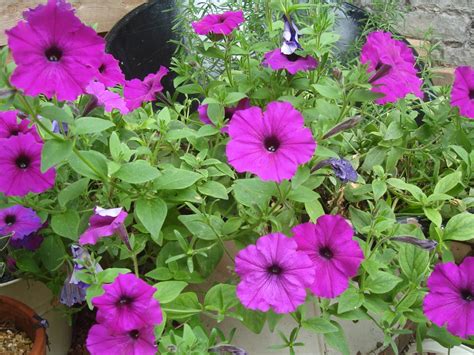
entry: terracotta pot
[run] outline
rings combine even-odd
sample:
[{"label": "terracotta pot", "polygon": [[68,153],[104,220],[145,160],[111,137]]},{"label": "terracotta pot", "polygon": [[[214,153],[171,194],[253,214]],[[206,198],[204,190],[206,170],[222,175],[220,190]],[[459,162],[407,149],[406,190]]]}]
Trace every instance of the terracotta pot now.
[{"label": "terracotta pot", "polygon": [[11,320],[19,330],[25,331],[33,341],[33,348],[30,355],[46,355],[46,333],[44,328],[38,326],[38,321],[34,318],[35,312],[31,308],[20,302],[12,298],[4,296],[0,296],[0,319],[5,320]]}]

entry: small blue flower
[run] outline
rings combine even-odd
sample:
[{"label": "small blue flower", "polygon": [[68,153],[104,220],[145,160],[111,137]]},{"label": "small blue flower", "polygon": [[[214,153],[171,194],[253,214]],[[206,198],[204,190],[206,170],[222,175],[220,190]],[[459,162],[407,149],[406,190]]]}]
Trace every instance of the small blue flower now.
[{"label": "small blue flower", "polygon": [[327,166],[331,167],[335,175],[340,181],[344,183],[351,182],[356,182],[358,178],[358,174],[357,173],[349,161],[345,159],[341,158],[340,159],[336,158],[329,158],[331,159],[324,160],[317,164],[314,170],[318,170],[320,168]]}]

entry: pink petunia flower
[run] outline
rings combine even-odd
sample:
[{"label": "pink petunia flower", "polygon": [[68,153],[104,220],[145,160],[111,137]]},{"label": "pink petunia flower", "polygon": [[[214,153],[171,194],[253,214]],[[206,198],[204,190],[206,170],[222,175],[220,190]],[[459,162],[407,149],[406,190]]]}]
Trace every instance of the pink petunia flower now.
[{"label": "pink petunia flower", "polygon": [[54,168],[50,168],[44,173],[41,172],[41,155],[43,144],[39,143],[31,133],[11,137],[8,139],[0,139],[0,150],[2,153],[0,156],[0,170],[3,172],[0,175],[0,191],[9,196],[25,196],[30,192],[37,193],[41,193],[53,187],[55,182],[56,173]]},{"label": "pink petunia flower", "polygon": [[118,233],[123,239],[126,233],[123,223],[128,215],[122,208],[106,209],[97,206],[94,210],[94,214],[90,217],[89,226],[85,232],[79,237],[79,244],[83,245],[88,244],[96,244],[100,238],[111,236]]},{"label": "pink petunia flower", "polygon": [[94,81],[87,86],[85,91],[89,94],[95,96],[99,105],[104,107],[106,112],[112,112],[115,108],[124,115],[129,112],[124,99],[118,94],[107,90],[103,83]]},{"label": "pink petunia flower", "polygon": [[432,322],[440,327],[446,326],[448,331],[455,335],[463,338],[467,338],[474,335],[474,257],[468,257],[458,266],[452,262],[437,264],[427,281],[429,292],[424,298],[423,309],[426,316]]},{"label": "pink petunia flower", "polygon": [[368,72],[374,74],[370,80],[373,92],[385,94],[385,96],[376,100],[376,104],[384,104],[390,102],[395,102],[400,99],[411,93],[423,99],[423,92],[421,91],[422,81],[417,75],[417,71],[415,67],[415,58],[412,51],[404,42],[393,39],[391,33],[379,31],[368,34],[366,42],[362,48],[360,60],[362,64],[368,64]]},{"label": "pink petunia flower", "polygon": [[229,163],[239,172],[250,172],[255,174],[263,180],[269,180],[280,182],[284,179],[292,179],[299,165],[306,163],[311,159],[316,148],[316,143],[309,128],[304,127],[304,118],[289,102],[271,102],[264,113],[259,107],[252,107],[248,109],[237,111],[228,125],[229,129],[230,140],[226,148],[226,152]]},{"label": "pink petunia flower", "polygon": [[104,285],[105,293],[101,296],[93,298],[93,305],[98,308],[96,320],[100,323],[115,326],[121,329],[129,331],[147,325],[157,325],[161,323],[163,319],[161,308],[158,301],[153,296],[156,289],[132,274],[119,274],[112,284]]},{"label": "pink petunia flower", "polygon": [[280,48],[265,53],[264,58],[263,64],[265,67],[269,67],[273,70],[287,70],[291,74],[295,74],[300,71],[308,71],[317,68],[318,64],[317,60],[310,56],[301,56],[295,53],[288,55],[283,54]]},{"label": "pink petunia flower", "polygon": [[[226,107],[225,111],[224,120],[229,121],[237,111],[243,110],[251,107],[249,98],[245,98],[240,100],[236,106],[232,107]],[[200,120],[205,124],[214,125],[210,119],[207,112],[208,106],[207,104],[203,105],[199,105],[198,110]],[[226,125],[220,130],[224,133],[228,133],[228,126]]]},{"label": "pink petunia flower", "polygon": [[206,16],[197,22],[193,22],[192,25],[194,29],[197,34],[202,35],[214,34],[227,36],[228,35],[241,24],[244,22],[243,11],[228,11],[221,14],[210,14]]},{"label": "pink petunia flower", "polygon": [[297,244],[291,239],[280,233],[273,233],[259,238],[255,245],[249,245],[238,253],[235,260],[237,274],[242,278],[237,287],[237,296],[246,308],[266,312],[271,308],[277,313],[287,313],[295,311],[298,306],[304,303],[306,296],[306,288],[314,282],[315,270],[311,261],[308,256],[296,250]]},{"label": "pink petunia flower", "polygon": [[453,85],[451,96],[451,105],[459,108],[460,114],[474,120],[474,68],[467,66],[462,66],[455,69],[455,79]]},{"label": "pink petunia flower", "polygon": [[12,235],[12,240],[20,240],[29,235],[39,230],[42,226],[41,220],[34,210],[18,205],[6,208],[0,210],[0,235]]},{"label": "pink petunia flower", "polygon": [[0,112],[0,138],[9,138],[12,136],[17,136],[20,134],[25,134],[30,133],[34,136],[37,141],[41,143],[42,140],[37,131],[35,126],[30,126],[30,121],[26,119],[22,119],[18,118],[18,111],[14,110],[8,111]]},{"label": "pink petunia flower", "polygon": [[75,15],[71,5],[62,0],[48,0],[47,4],[38,6],[24,13],[25,21],[21,21],[13,28],[7,31],[8,44],[17,67],[11,77],[11,83],[18,88],[23,89],[27,95],[36,96],[42,93],[49,98],[55,96],[60,100],[75,100],[95,75],[104,51],[105,42],[93,29],[82,24]]},{"label": "pink petunia flower", "polygon": [[112,87],[118,85],[122,85],[126,83],[125,77],[119,65],[119,60],[115,59],[113,55],[106,53],[104,53],[100,64],[97,70],[95,78],[107,87]]},{"label": "pink petunia flower", "polygon": [[334,215],[324,215],[319,217],[316,224],[310,223],[301,224],[293,228],[294,239],[298,246],[298,250],[308,255],[311,259],[313,263],[313,268],[317,271],[317,276],[310,288],[314,294],[320,297],[331,298],[336,297],[345,291],[349,285],[349,279],[357,274],[359,266],[364,258],[363,253],[358,243],[353,239],[354,233],[352,228],[349,224],[342,216]]},{"label": "pink petunia flower", "polygon": [[86,343],[87,349],[91,355],[155,355],[157,352],[157,347],[155,344],[154,326],[145,326],[128,331],[110,325],[96,324],[89,331]]},{"label": "pink petunia flower", "polygon": [[124,88],[124,96],[128,107],[130,111],[140,107],[143,102],[150,102],[156,100],[156,94],[162,91],[163,87],[161,83],[162,78],[168,74],[168,69],[162,66],[156,74],[151,74],[147,75],[143,81],[136,79],[131,80],[126,82]]}]

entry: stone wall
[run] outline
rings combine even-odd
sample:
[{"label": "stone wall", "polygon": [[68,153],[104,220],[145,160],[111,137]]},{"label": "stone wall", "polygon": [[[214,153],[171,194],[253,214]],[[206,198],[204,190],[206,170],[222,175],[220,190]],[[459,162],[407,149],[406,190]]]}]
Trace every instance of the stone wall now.
[{"label": "stone wall", "polygon": [[[428,30],[432,29],[432,39],[441,42],[440,50],[434,54],[443,64],[452,66],[463,65],[469,65],[474,67],[474,0],[400,0],[401,5],[405,10],[405,21],[401,24],[399,29],[401,33],[408,37],[422,39]],[[363,6],[370,6],[372,0],[357,0],[353,2]]]}]

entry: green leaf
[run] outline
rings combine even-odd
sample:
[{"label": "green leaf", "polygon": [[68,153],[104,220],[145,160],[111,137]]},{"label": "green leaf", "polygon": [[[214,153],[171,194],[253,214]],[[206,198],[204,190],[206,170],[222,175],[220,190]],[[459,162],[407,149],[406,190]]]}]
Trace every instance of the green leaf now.
[{"label": "green leaf", "polygon": [[389,125],[385,134],[384,139],[385,140],[396,140],[403,137],[405,132],[398,121],[394,121],[389,124]]},{"label": "green leaf", "polygon": [[372,189],[374,196],[374,200],[378,200],[384,195],[387,190],[387,187],[385,182],[384,181],[376,180],[372,182]]},{"label": "green leaf", "polygon": [[40,109],[39,115],[48,119],[52,121],[55,120],[61,122],[65,122],[70,124],[74,123],[74,119],[71,113],[70,112],[56,106],[45,106]]},{"label": "green leaf", "polygon": [[203,90],[201,86],[197,84],[189,84],[178,87],[176,90],[177,91],[184,94],[204,94]]},{"label": "green leaf", "polygon": [[460,172],[455,172],[453,173],[448,175],[439,180],[435,187],[434,192],[436,194],[444,194],[448,192],[458,185],[461,181],[462,177],[462,173]]},{"label": "green leaf", "polygon": [[170,303],[165,306],[167,307],[162,307],[162,310],[167,313],[168,318],[178,320],[182,320],[190,317],[194,315],[198,314],[202,311],[202,307],[198,300],[197,295],[192,292],[187,292],[179,295],[175,300]]},{"label": "green leaf", "polygon": [[52,271],[57,269],[64,261],[64,256],[66,255],[66,251],[63,243],[60,237],[55,235],[48,235],[43,241],[37,253],[43,264],[47,270]]},{"label": "green leaf", "polygon": [[401,278],[390,273],[382,271],[376,271],[369,276],[366,280],[365,288],[376,294],[381,294],[386,293],[392,290],[396,285],[402,281]]},{"label": "green leaf", "polygon": [[350,101],[358,102],[362,102],[373,101],[384,96],[383,94],[373,92],[367,89],[356,89],[352,91],[352,93],[349,98]]},{"label": "green leaf", "polygon": [[238,102],[247,96],[243,93],[239,92],[230,92],[232,93],[228,93],[224,101],[224,105],[228,106]]},{"label": "green leaf", "polygon": [[325,97],[332,99],[340,99],[342,95],[342,92],[340,88],[333,87],[325,85],[318,84],[314,84],[313,86],[317,91],[320,94]]},{"label": "green leaf", "polygon": [[[205,216],[201,215],[180,215],[178,218],[180,222],[182,222],[191,233],[197,237],[204,240],[214,240],[218,238],[218,237],[214,231],[209,225],[207,220],[206,220]],[[210,218],[215,217],[214,215]]]},{"label": "green leaf", "polygon": [[370,172],[374,166],[378,165],[382,165],[387,155],[387,149],[383,147],[377,146],[375,146],[369,150],[361,167],[361,169],[365,171]]},{"label": "green leaf", "polygon": [[457,215],[451,218],[448,222],[444,231],[443,240],[450,240],[465,241],[469,240],[474,239],[474,214],[466,212]]},{"label": "green leaf", "polygon": [[136,184],[141,184],[155,179],[160,176],[160,172],[155,168],[150,165],[147,161],[143,160],[138,160],[133,162],[122,165],[118,171],[114,175],[118,178],[125,182]]},{"label": "green leaf", "polygon": [[305,320],[302,323],[303,328],[319,333],[324,334],[326,333],[337,332],[338,330],[339,329],[328,320],[323,318],[317,317],[319,318],[313,318]]},{"label": "green leaf", "polygon": [[65,160],[71,155],[74,143],[71,141],[61,141],[53,139],[45,142],[42,150],[41,157],[41,172],[46,172],[50,168]]},{"label": "green leaf", "polygon": [[219,284],[212,287],[206,294],[204,301],[204,305],[206,309],[215,311],[219,311],[220,314],[224,314],[228,310],[233,307],[240,303],[236,296],[236,286],[227,284]]},{"label": "green leaf", "polygon": [[334,348],[338,350],[344,355],[349,355],[350,351],[347,342],[344,332],[343,328],[337,323],[333,322],[336,326],[338,331],[324,334],[325,341],[327,342],[329,346]]},{"label": "green leaf", "polygon": [[220,199],[222,199],[227,200],[228,198],[227,190],[226,190],[225,186],[217,182],[213,181],[207,181],[202,185],[198,186],[198,191],[203,194],[206,195]]},{"label": "green leaf", "polygon": [[58,201],[61,207],[65,207],[68,202],[73,200],[77,198],[83,194],[86,190],[88,186],[89,182],[89,178],[82,178],[63,189],[59,192],[58,197]]},{"label": "green leaf", "polygon": [[392,178],[391,178],[387,180],[388,185],[389,184],[397,189],[410,192],[410,193],[416,200],[420,201],[426,198],[426,196],[420,188],[414,185],[406,183],[406,182],[400,179]]},{"label": "green leaf", "polygon": [[75,121],[75,127],[74,132],[79,135],[88,134],[98,133],[108,129],[115,126],[113,122],[106,120],[94,117],[81,117]]},{"label": "green leaf", "polygon": [[162,227],[167,215],[167,204],[161,199],[156,196],[153,200],[141,199],[137,200],[135,206],[135,213],[138,219],[153,237],[156,238],[158,237]]},{"label": "green leaf", "polygon": [[69,163],[72,169],[83,176],[88,177],[94,179],[100,180],[101,178],[100,174],[105,177],[108,172],[107,161],[104,155],[96,151],[79,151],[79,153],[85,160],[86,158],[87,163],[80,159],[77,154],[72,154],[69,158]]},{"label": "green leaf", "polygon": [[325,214],[325,213],[324,209],[319,200],[315,200],[317,201],[307,202],[305,204],[305,209],[309,216],[311,221],[314,222],[321,216]]},{"label": "green leaf", "polygon": [[265,182],[261,180],[256,178],[250,179],[244,179],[236,180],[233,185],[233,189],[236,200],[243,205],[250,207],[254,205],[263,205],[267,203],[275,192],[275,185],[270,182]]},{"label": "green leaf", "polygon": [[405,275],[412,281],[416,283],[422,278],[428,269],[429,265],[429,252],[421,249],[413,245],[405,244],[401,244],[399,252],[399,259],[400,267],[404,275]]},{"label": "green leaf", "polygon": [[315,201],[318,201],[319,197],[320,197],[319,194],[310,189],[305,186],[302,185],[297,188],[291,190],[287,197],[291,200],[293,201],[305,203],[311,203]]},{"label": "green leaf", "polygon": [[461,340],[457,337],[448,332],[443,326],[443,328],[439,327],[434,324],[432,324],[432,326],[428,329],[427,336],[435,340],[440,344],[446,348],[450,348],[461,345]]},{"label": "green leaf", "polygon": [[154,298],[158,300],[160,304],[166,304],[171,302],[175,300],[181,293],[188,284],[182,281],[164,281],[153,285],[157,290],[155,294],[154,293]]},{"label": "green leaf", "polygon": [[80,219],[78,212],[73,210],[69,210],[65,212],[60,214],[56,214],[51,217],[51,226],[54,232],[59,235],[66,238],[73,240],[77,240],[78,236],[78,231]]},{"label": "green leaf", "polygon": [[424,213],[428,219],[434,223],[437,227],[441,227],[442,221],[442,217],[439,211],[433,208],[424,207],[423,209]]},{"label": "green leaf", "polygon": [[242,317],[242,323],[249,329],[254,333],[259,334],[262,330],[265,324],[267,317],[267,313],[257,311],[253,311],[244,307],[240,304],[238,304],[235,309],[234,313]]},{"label": "green leaf", "polygon": [[364,301],[364,294],[354,287],[349,287],[338,299],[338,304],[337,313],[339,314],[343,313],[357,309],[362,305]]},{"label": "green leaf", "polygon": [[191,186],[199,180],[203,176],[199,174],[188,170],[174,168],[170,168],[163,171],[161,176],[160,176],[155,180],[154,187],[159,190],[175,190],[184,189]]}]

